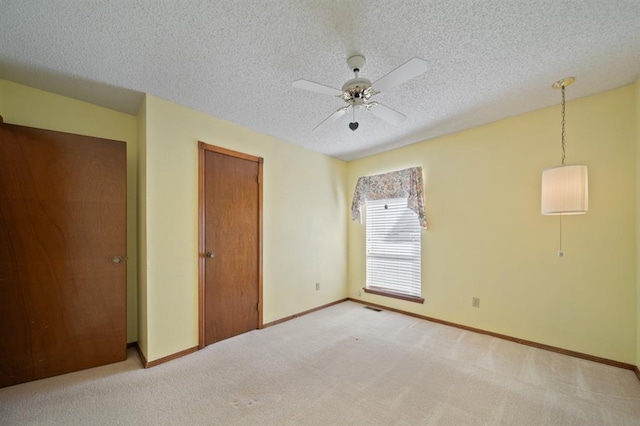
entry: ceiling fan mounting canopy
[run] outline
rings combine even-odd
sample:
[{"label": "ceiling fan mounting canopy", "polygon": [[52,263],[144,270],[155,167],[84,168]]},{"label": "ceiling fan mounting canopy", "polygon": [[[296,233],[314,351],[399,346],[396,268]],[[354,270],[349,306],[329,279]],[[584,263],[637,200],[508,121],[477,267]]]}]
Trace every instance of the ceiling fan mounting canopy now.
[{"label": "ceiling fan mounting canopy", "polygon": [[350,70],[354,72],[359,72],[363,67],[366,61],[364,56],[360,55],[356,55],[349,57],[347,60],[347,64]]},{"label": "ceiling fan mounting canopy", "polygon": [[[363,55],[355,55],[347,58],[347,64],[350,70],[354,72],[355,76],[344,84],[341,90],[306,80],[298,80],[293,82],[293,87],[342,98],[348,105],[341,107],[330,116],[314,128],[314,130],[329,122],[334,121],[346,113],[350,109],[365,107],[367,111],[393,124],[398,124],[407,119],[405,115],[377,102],[372,101],[371,98],[392,87],[398,85],[419,75],[426,71],[426,61],[419,58],[413,58],[407,62],[373,83],[368,79],[359,77],[358,74],[366,62]],[[353,131],[358,127],[349,126]]]}]

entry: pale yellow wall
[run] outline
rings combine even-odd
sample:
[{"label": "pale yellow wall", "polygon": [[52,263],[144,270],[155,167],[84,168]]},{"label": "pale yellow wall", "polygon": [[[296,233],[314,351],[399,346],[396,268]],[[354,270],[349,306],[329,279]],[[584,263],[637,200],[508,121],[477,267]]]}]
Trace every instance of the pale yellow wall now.
[{"label": "pale yellow wall", "polygon": [[[635,89],[633,85],[567,103],[567,163],[583,163],[589,166],[590,208],[589,214],[564,218],[564,258],[558,258],[558,217],[540,215],[541,171],[560,162],[560,109],[556,106],[348,163],[348,203],[358,177],[414,166],[423,166],[425,176],[426,210],[430,229],[423,232],[423,305],[365,294],[359,299],[524,339],[629,363],[636,363],[636,236],[636,200],[635,177],[636,165],[634,111]],[[353,298],[365,284],[365,226],[349,221],[348,295]],[[471,307],[472,296],[481,298],[480,309]]]},{"label": "pale yellow wall", "polygon": [[[346,297],[346,241],[347,211],[345,189],[346,163],[301,148],[152,96],[146,96],[146,194],[140,194],[146,204],[146,214],[140,223],[146,227],[146,241],[141,241],[141,247],[146,253],[147,360],[151,361],[198,345],[197,305],[198,220],[198,155],[197,142],[201,141],[264,158],[264,319],[266,323]],[[320,282],[320,291],[315,291],[315,282]]]},{"label": "pale yellow wall", "polygon": [[127,143],[127,284],[127,341],[132,342],[137,340],[137,256],[136,243],[137,239],[136,208],[137,186],[137,143],[136,117],[58,95],[21,85],[5,80],[0,80],[0,114],[7,123],[124,141]]},{"label": "pale yellow wall", "polygon": [[635,130],[636,138],[636,281],[637,285],[636,290],[636,306],[637,312],[636,333],[636,366],[640,367],[640,78],[636,81],[635,88],[635,106],[636,126]]}]

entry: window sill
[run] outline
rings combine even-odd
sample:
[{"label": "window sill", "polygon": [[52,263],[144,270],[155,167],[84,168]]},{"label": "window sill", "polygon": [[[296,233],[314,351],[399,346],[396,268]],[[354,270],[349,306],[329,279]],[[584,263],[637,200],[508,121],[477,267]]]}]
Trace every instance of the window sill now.
[{"label": "window sill", "polygon": [[424,298],[420,297],[407,295],[403,294],[380,290],[376,290],[368,288],[362,288],[365,293],[394,298],[411,302],[417,303],[424,304]]}]

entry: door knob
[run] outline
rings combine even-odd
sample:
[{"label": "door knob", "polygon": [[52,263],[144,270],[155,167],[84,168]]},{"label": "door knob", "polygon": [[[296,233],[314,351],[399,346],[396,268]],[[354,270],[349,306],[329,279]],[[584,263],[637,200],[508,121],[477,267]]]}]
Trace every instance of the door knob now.
[{"label": "door knob", "polygon": [[206,255],[207,258],[214,258],[215,256],[216,255],[212,252],[207,252]]},{"label": "door knob", "polygon": [[118,264],[122,262],[126,259],[121,256],[115,256],[111,258],[112,262],[113,263],[114,263]]}]

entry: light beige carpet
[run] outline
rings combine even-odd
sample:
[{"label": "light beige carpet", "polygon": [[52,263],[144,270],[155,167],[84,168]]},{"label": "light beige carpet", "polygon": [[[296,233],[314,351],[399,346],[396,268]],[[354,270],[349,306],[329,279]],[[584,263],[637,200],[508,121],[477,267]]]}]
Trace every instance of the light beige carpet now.
[{"label": "light beige carpet", "polygon": [[346,302],[276,326],[251,332],[216,344],[196,353],[147,370],[142,369],[135,351],[131,350],[126,362],[0,389],[0,425],[54,424],[59,425],[235,425],[589,425],[640,425],[640,384],[633,372],[574,358],[385,311],[375,312],[353,302]]}]

